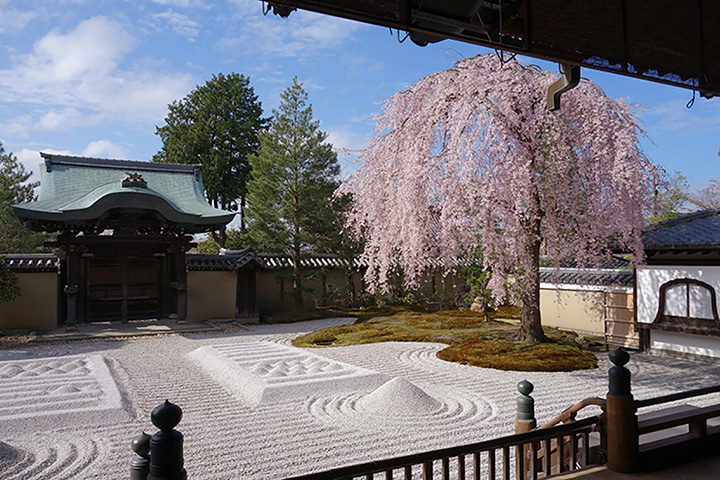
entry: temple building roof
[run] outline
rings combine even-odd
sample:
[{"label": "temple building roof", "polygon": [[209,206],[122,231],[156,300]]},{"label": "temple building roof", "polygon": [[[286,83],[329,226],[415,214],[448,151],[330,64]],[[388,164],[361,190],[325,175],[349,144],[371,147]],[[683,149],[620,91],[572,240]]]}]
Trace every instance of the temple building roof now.
[{"label": "temple building roof", "polygon": [[41,153],[46,163],[41,172],[41,188],[38,201],[13,206],[15,213],[30,229],[49,231],[61,230],[66,225],[103,222],[123,211],[141,219],[151,219],[165,226],[179,227],[189,233],[199,232],[214,229],[231,221],[235,213],[213,208],[205,198],[199,166],[90,158]]},{"label": "temple building roof", "polygon": [[646,250],[657,249],[720,248],[720,210],[712,209],[685,214],[666,221],[657,223],[645,229],[642,235],[643,242]]},{"label": "temple building roof", "polygon": [[720,209],[710,209],[682,215],[666,221],[657,223],[646,228],[642,235],[647,261],[651,265],[720,265]]},{"label": "temple building roof", "polygon": [[243,268],[250,264],[260,269],[266,270],[268,268],[264,261],[251,249],[244,249],[242,250],[227,250],[218,255],[208,254],[188,254],[186,257],[186,264],[189,270],[224,270],[235,271]]}]

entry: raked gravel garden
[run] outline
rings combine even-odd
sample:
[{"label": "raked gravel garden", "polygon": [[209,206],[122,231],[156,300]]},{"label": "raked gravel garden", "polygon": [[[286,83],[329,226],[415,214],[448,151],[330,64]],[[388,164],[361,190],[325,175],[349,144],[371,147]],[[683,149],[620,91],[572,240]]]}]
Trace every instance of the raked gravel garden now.
[{"label": "raked gravel garden", "polygon": [[[535,385],[536,415],[539,425],[582,398],[607,394],[607,354],[598,353],[599,368],[569,372],[529,372],[503,371],[448,362],[435,356],[446,344],[422,342],[389,342],[326,348],[296,348],[291,345],[293,338],[319,329],[353,323],[353,318],[335,318],[287,324],[253,325],[234,333],[172,335],[128,340],[96,341],[24,346],[0,350],[0,477],[4,480],[124,479],[129,477],[130,440],[143,431],[155,433],[148,414],[166,398],[182,407],[184,417],[177,428],[185,435],[185,465],[190,479],[277,479],[351,464],[484,440],[512,433],[517,383],[525,378]],[[643,398],[720,383],[720,366],[633,353],[630,363],[635,398]],[[719,396],[706,396],[697,401],[702,405],[719,401]],[[589,408],[584,414],[598,413]]]}]

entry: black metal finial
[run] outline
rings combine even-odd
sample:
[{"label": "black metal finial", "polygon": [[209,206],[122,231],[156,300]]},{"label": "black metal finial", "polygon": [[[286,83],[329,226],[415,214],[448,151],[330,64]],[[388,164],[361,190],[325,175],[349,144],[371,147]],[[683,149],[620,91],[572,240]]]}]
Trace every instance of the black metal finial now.
[{"label": "black metal finial", "polygon": [[150,450],[150,443],[151,436],[144,432],[132,439],[131,444],[131,449],[138,455],[142,457],[146,457]]},{"label": "black metal finial", "polygon": [[166,400],[164,403],[156,407],[151,413],[151,420],[153,424],[163,432],[170,432],[179,424],[182,418],[182,411],[179,406]]},{"label": "black metal finial", "polygon": [[628,363],[630,359],[630,355],[624,349],[619,348],[614,350],[609,353],[609,359],[615,366],[622,367]]},{"label": "black metal finial", "polygon": [[523,380],[517,384],[517,388],[519,392],[520,393],[525,396],[529,396],[533,391],[534,389],[534,385],[530,382],[526,380]]},{"label": "black metal finial", "polygon": [[156,407],[151,414],[151,422],[161,430],[155,433],[150,440],[150,477],[167,480],[186,480],[186,473],[183,467],[184,462],[183,455],[183,434],[173,428],[182,420],[182,408],[166,400],[163,404]]},{"label": "black metal finial", "polygon": [[534,400],[530,395],[534,389],[533,384],[527,380],[523,380],[517,384],[517,389],[520,394],[517,398],[517,418],[521,420],[534,420]]},{"label": "black metal finial", "polygon": [[608,371],[609,389],[609,394],[617,396],[626,396],[631,394],[631,372],[624,366],[630,361],[630,355],[624,350],[619,348],[609,353],[609,358],[613,365]]},{"label": "black metal finial", "polygon": [[131,460],[131,467],[130,480],[146,480],[149,472],[150,461],[149,458],[151,436],[143,432],[142,434],[135,437],[131,442],[131,448],[135,453]]}]

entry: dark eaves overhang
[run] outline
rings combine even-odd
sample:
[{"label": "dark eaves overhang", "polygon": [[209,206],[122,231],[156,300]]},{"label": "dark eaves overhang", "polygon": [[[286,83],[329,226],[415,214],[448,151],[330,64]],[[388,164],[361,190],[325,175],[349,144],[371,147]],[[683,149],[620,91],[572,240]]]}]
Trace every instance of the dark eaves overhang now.
[{"label": "dark eaves overhang", "polygon": [[[585,67],[695,90],[707,98],[720,95],[720,47],[720,1],[635,0],[626,2],[608,2],[604,0],[484,0],[269,0],[267,11],[286,18],[297,8],[386,27],[409,33],[409,39],[420,45],[450,39],[547,60],[571,67]],[[570,85],[574,76],[568,75],[565,81]]]}]

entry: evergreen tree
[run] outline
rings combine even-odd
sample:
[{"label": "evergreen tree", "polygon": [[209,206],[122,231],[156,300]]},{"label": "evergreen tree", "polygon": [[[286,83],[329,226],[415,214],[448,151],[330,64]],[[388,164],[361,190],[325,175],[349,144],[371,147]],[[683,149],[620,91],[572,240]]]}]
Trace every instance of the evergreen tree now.
[{"label": "evergreen tree", "polygon": [[[201,163],[204,185],[208,200],[217,208],[233,211],[240,210],[241,228],[244,228],[247,185],[250,175],[248,156],[255,152],[259,144],[258,135],[265,126],[267,120],[262,117],[262,108],[248,77],[235,73],[225,75],[219,74],[203,85],[197,87],[184,98],[169,105],[165,125],[156,129],[163,142],[162,148],[152,159],[156,162],[192,164]],[[225,244],[226,233],[224,228],[217,232],[213,232],[214,239],[222,248]]]},{"label": "evergreen tree", "polygon": [[319,129],[319,122],[313,120],[312,107],[308,103],[308,96],[295,77],[292,85],[281,94],[282,100],[278,110],[274,110],[269,129],[260,135],[260,146],[256,155],[249,157],[253,173],[248,188],[248,233],[252,243],[263,250],[288,253],[293,258],[293,293],[297,310],[301,309],[303,280],[299,260],[306,254],[326,248],[339,227],[333,207],[333,193],[339,184],[338,179],[340,169],[336,155],[331,145],[325,142],[327,135]]},{"label": "evergreen tree", "polygon": [[0,253],[31,253],[40,251],[45,239],[44,235],[32,232],[24,227],[12,210],[11,205],[37,200],[34,191],[40,182],[29,182],[32,172],[27,172],[16,156],[11,153],[6,153],[0,142]]},{"label": "evergreen tree", "polygon": [[[27,172],[17,158],[11,153],[6,153],[0,141],[0,253],[28,253],[37,252],[42,246],[45,239],[43,235],[31,232],[24,227],[12,210],[11,205],[35,200],[34,188],[38,186],[40,182],[28,182],[32,172]],[[20,295],[16,276],[5,266],[2,256],[0,256],[0,302],[10,300]]]}]

